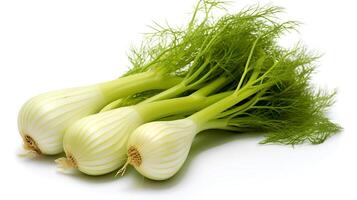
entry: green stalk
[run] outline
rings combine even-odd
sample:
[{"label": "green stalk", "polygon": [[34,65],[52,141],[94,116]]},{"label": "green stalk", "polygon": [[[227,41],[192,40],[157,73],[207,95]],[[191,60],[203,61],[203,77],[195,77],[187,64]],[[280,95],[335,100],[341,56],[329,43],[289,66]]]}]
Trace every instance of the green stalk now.
[{"label": "green stalk", "polygon": [[118,99],[108,104],[102,108],[99,112],[105,112],[113,109],[118,108],[118,107],[123,100],[121,97],[120,99]]},{"label": "green stalk", "polygon": [[181,82],[162,92],[147,99],[141,102],[140,104],[143,104],[157,101],[172,98],[178,96],[184,92],[188,90],[188,88]]},{"label": "green stalk", "polygon": [[265,90],[261,90],[261,91],[248,101],[241,105],[227,111],[222,112],[216,117],[219,119],[214,119],[209,121],[205,123],[201,129],[203,130],[212,129],[220,129],[225,130],[238,131],[237,127],[229,126],[229,122],[231,122],[231,118],[232,118],[240,114],[254,106],[256,102],[258,102],[262,95],[264,94]]},{"label": "green stalk", "polygon": [[233,130],[235,129],[230,129],[232,128],[228,126],[229,119],[225,119],[227,118],[223,119],[219,119],[211,120],[205,123],[201,128],[202,132],[203,130],[214,129],[229,130]]},{"label": "green stalk", "polygon": [[105,100],[109,103],[114,101],[120,98],[124,97],[141,92],[149,90],[158,89],[164,89],[169,88],[180,83],[183,79],[173,76],[169,76],[159,73],[155,71],[148,71],[124,77],[111,81],[99,84],[99,86],[103,93]]},{"label": "green stalk", "polygon": [[257,87],[245,87],[229,96],[223,99],[204,109],[194,114],[189,117],[188,118],[192,120],[198,125],[199,129],[203,129],[208,121],[215,119],[218,115],[227,109],[231,107],[249,97],[265,87],[270,87],[267,85],[262,84],[261,87],[255,86]]},{"label": "green stalk", "polygon": [[[205,107],[210,105],[224,97],[228,96],[228,93],[223,93],[211,96],[212,97],[205,97],[214,92],[223,86],[228,82],[227,79],[222,77],[212,82],[189,96],[178,98],[164,100],[148,103],[139,104],[135,106],[135,109],[139,111],[143,115],[141,115],[144,119],[144,121],[151,121],[163,117],[170,115],[177,114],[181,114],[199,110]],[[233,92],[229,92],[230,95]]]},{"label": "green stalk", "polygon": [[[192,89],[195,85],[186,85],[184,80],[178,84],[160,93],[141,102],[143,104],[161,100],[172,98],[176,97],[185,92]],[[230,82],[230,78],[225,76],[222,76],[215,81],[215,85],[220,85],[221,87],[229,82]],[[210,94],[208,93],[213,92],[210,88],[206,87],[204,87],[199,90],[200,92],[201,90],[200,95],[204,96]],[[215,86],[210,86],[213,87],[217,87]]]},{"label": "green stalk", "polygon": [[234,92],[233,91],[229,91],[207,97],[199,95],[191,95],[184,97],[177,98],[164,100],[159,101],[145,104],[139,104],[134,107],[140,114],[144,122],[152,121],[164,117],[172,115],[185,114],[189,114],[196,111],[200,110],[230,95]]},{"label": "green stalk", "polygon": [[219,114],[217,118],[223,118],[227,116],[231,116],[228,118],[231,118],[243,113],[247,110],[253,107],[258,101],[263,99],[262,96],[265,92],[267,90],[262,90],[259,92],[252,98],[248,101],[241,105],[231,109],[223,112],[220,114]]},{"label": "green stalk", "polygon": [[[252,130],[248,127],[244,126],[240,127],[236,126],[230,126],[231,120],[226,118],[224,119],[217,119],[206,122],[204,126],[202,127],[200,132],[205,131],[203,130],[208,130],[212,129],[229,131],[240,132],[247,132]],[[235,120],[236,123],[239,123],[239,120]]]},{"label": "green stalk", "polygon": [[204,87],[200,89],[194,93],[192,94],[197,95],[206,96],[214,92],[220,88],[221,87],[222,87],[229,82],[230,82],[230,79],[228,77],[224,76],[221,77],[217,79],[213,82],[207,87]]}]

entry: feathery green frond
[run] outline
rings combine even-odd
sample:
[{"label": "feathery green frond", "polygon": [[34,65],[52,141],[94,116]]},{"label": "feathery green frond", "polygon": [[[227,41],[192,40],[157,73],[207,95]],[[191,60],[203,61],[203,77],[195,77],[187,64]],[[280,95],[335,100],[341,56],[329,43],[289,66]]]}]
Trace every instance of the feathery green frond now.
[{"label": "feathery green frond", "polygon": [[[333,123],[325,116],[327,110],[332,104],[335,93],[329,93],[323,90],[319,90],[315,91],[310,85],[310,81],[311,73],[315,70],[314,61],[319,57],[306,51],[306,49],[299,45],[290,50],[277,49],[274,55],[274,59],[278,58],[280,64],[265,77],[260,84],[266,81],[270,82],[270,80],[274,81],[274,85],[246,99],[227,111],[223,112],[220,116],[221,119],[227,118],[228,126],[242,129],[247,132],[254,131],[252,132],[260,131],[266,133],[266,138],[261,142],[263,143],[299,144],[307,141],[311,143],[316,144],[323,142],[326,138],[340,131],[341,127]],[[282,54],[278,52],[286,52]]]}]

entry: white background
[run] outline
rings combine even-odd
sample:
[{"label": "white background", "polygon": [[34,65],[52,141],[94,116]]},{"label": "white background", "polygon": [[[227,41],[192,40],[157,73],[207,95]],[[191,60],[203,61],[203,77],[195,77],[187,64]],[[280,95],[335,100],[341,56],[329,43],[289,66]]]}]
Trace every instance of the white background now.
[{"label": "white background", "polygon": [[[0,199],[98,199],[104,197],[108,199],[273,199],[357,199],[357,144],[356,113],[357,55],[356,6],[352,0],[326,1],[302,1],[290,0],[260,1],[261,5],[269,2],[286,8],[284,19],[294,19],[303,22],[299,33],[287,38],[285,42],[301,40],[311,49],[315,49],[324,54],[314,80],[319,86],[331,89],[338,88],[339,92],[336,103],[330,113],[332,119],[344,126],[344,131],[320,145],[303,145],[294,147],[274,145],[259,145],[260,136],[209,133],[198,137],[187,162],[178,175],[168,181],[158,182],[146,180],[131,169],[122,178],[114,178],[112,174],[100,177],[90,177],[83,175],[65,175],[57,171],[53,160],[57,157],[41,158],[33,160],[17,157],[16,153],[21,146],[21,142],[17,129],[16,119],[19,108],[28,98],[36,94],[50,90],[82,85],[114,79],[126,70],[129,65],[125,55],[131,44],[138,43],[152,21],[164,22],[165,19],[175,26],[186,22],[196,0],[107,1],[73,0],[50,1],[48,0],[0,1],[0,72],[1,110],[0,115],[1,151]],[[228,7],[231,13],[258,1],[238,0]]]}]

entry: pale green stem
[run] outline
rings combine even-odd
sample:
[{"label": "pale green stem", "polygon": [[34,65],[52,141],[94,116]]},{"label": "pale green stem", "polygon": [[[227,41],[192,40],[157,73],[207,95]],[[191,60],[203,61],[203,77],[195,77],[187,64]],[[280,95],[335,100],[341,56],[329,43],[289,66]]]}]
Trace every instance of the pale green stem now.
[{"label": "pale green stem", "polygon": [[159,93],[159,94],[153,96],[139,103],[140,104],[144,104],[157,101],[171,98],[175,97],[188,90],[190,89],[188,88],[182,82],[164,91]]},{"label": "pale green stem", "polygon": [[[186,85],[184,80],[181,83],[174,86],[164,91],[145,100],[138,104],[144,104],[157,101],[171,98],[176,97],[185,92],[192,89],[192,88],[196,86],[197,85]],[[229,82],[231,81],[228,77],[223,76],[210,83],[206,86],[200,89],[196,92],[194,93],[205,96],[215,91]]]},{"label": "pale green stem", "polygon": [[[220,77],[222,78],[217,79],[209,84],[200,89],[194,93],[186,97],[164,100],[146,103],[136,105],[136,108],[141,114],[145,121],[149,121],[160,118],[165,117],[170,115],[179,114],[191,113],[198,110],[210,105],[232,93],[233,92],[228,92],[215,95],[207,98],[206,96],[213,92],[224,85],[228,82],[228,78],[224,77]],[[177,89],[175,85],[173,88]],[[166,95],[168,93],[162,92]]]},{"label": "pale green stem", "polygon": [[201,73],[209,63],[209,59],[205,59],[207,60],[197,69],[193,66],[192,68],[191,66],[191,70],[195,70],[195,71],[192,75],[191,73],[187,74],[185,82],[189,84],[190,83],[196,79]]},{"label": "pale green stem", "polygon": [[120,99],[118,99],[108,104],[99,111],[101,112],[105,112],[113,109],[118,108],[118,107],[123,100],[121,97]]},{"label": "pale green stem", "polygon": [[219,114],[238,103],[249,97],[265,87],[270,87],[267,85],[262,85],[259,87],[243,88],[239,91],[231,95],[200,111],[194,114],[189,117],[188,118],[192,120],[197,124],[199,128],[204,127],[205,123],[216,118]]},{"label": "pale green stem", "polygon": [[205,87],[204,87],[193,93],[195,95],[207,96],[208,95],[212,93],[217,90],[218,90],[229,82],[230,82],[228,77],[223,76],[221,77],[220,77]]},{"label": "pale green stem", "polygon": [[255,81],[258,77],[261,71],[261,68],[266,58],[266,56],[261,56],[263,57],[259,58],[255,66],[255,68],[252,73],[247,83],[247,85],[253,85],[254,82],[255,84]]},{"label": "pale green stem", "polygon": [[208,77],[211,76],[212,72],[214,72],[215,69],[218,68],[218,65],[215,66],[210,70],[203,76],[198,80],[191,84],[190,86],[193,87],[197,85],[201,84],[206,80],[207,80]]},{"label": "pale green stem", "polygon": [[217,120],[211,120],[207,122],[201,127],[200,126],[200,130],[199,132],[210,129],[224,129],[228,127],[228,119],[219,119]]},{"label": "pale green stem", "polygon": [[265,90],[262,90],[251,99],[247,102],[241,105],[229,110],[225,111],[218,115],[218,118],[222,118],[228,116],[231,118],[243,113],[247,110],[253,107],[260,99],[263,94],[264,94]]},{"label": "pale green stem", "polygon": [[249,70],[249,67],[251,59],[255,49],[255,47],[259,39],[258,37],[254,42],[249,54],[247,61],[245,65],[244,71],[239,82],[236,90],[239,90],[241,87],[245,78],[245,77],[247,74]]},{"label": "pale green stem", "polygon": [[177,98],[158,101],[145,104],[139,104],[132,107],[139,112],[144,122],[147,122],[165,117],[173,115],[185,114],[189,114],[196,111],[200,110],[228,96],[234,92],[232,91],[221,93],[207,97],[202,96],[198,95],[192,95],[184,97]]},{"label": "pale green stem", "polygon": [[[243,132],[248,129],[244,128],[246,127],[239,127],[230,125],[230,120],[228,119],[214,119],[216,120],[211,120],[205,123],[203,127],[195,134],[197,134],[205,130],[214,129],[224,130],[229,131],[233,131],[237,132],[238,131]],[[239,122],[238,120],[237,123]]]},{"label": "pale green stem", "polygon": [[177,77],[167,76],[169,75],[159,73],[155,71],[149,71],[124,77],[111,81],[99,84],[98,86],[102,91],[106,101],[109,103],[120,98],[121,98],[141,92],[149,90],[158,89],[166,89],[178,84],[183,80]]}]

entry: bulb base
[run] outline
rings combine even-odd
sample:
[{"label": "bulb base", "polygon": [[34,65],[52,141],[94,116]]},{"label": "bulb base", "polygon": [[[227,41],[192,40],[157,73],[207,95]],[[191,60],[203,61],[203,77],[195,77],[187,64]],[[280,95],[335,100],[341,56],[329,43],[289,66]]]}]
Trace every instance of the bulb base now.
[{"label": "bulb base", "polygon": [[29,151],[33,152],[39,155],[42,154],[42,153],[37,144],[35,140],[30,136],[26,134],[23,137],[24,144],[24,148]]},{"label": "bulb base", "polygon": [[140,153],[137,149],[136,147],[132,146],[131,145],[128,149],[128,159],[131,165],[136,166],[134,167],[139,167],[141,165],[142,161],[142,159]]},{"label": "bulb base", "polygon": [[63,158],[59,158],[54,161],[58,164],[59,169],[60,168],[65,169],[73,169],[78,168],[77,165],[77,163],[75,159],[72,155],[68,155],[67,157]]}]

